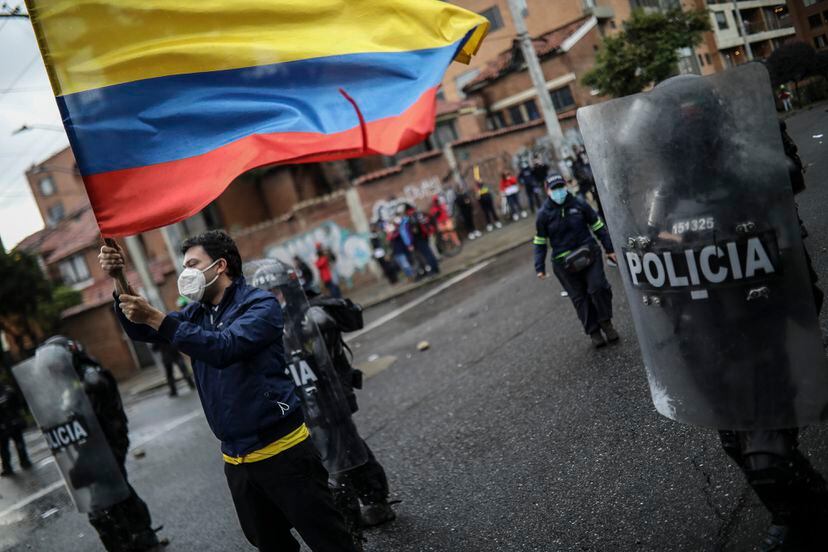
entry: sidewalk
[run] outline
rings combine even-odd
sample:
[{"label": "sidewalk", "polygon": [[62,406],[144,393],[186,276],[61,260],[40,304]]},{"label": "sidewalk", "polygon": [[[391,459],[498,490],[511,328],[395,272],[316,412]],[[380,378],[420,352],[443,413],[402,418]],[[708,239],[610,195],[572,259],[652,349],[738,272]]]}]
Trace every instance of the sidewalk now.
[{"label": "sidewalk", "polygon": [[[530,212],[528,217],[517,222],[504,223],[503,228],[489,232],[484,232],[483,236],[473,241],[464,240],[462,251],[456,256],[451,258],[445,257],[440,261],[440,275],[435,278],[426,278],[415,283],[401,282],[392,286],[384,278],[380,281],[360,286],[352,291],[344,290],[344,295],[365,308],[372,307],[423,286],[452,276],[480,262],[522,245],[531,244],[534,233],[535,216]],[[527,267],[531,267],[531,259],[527,256]]]}]

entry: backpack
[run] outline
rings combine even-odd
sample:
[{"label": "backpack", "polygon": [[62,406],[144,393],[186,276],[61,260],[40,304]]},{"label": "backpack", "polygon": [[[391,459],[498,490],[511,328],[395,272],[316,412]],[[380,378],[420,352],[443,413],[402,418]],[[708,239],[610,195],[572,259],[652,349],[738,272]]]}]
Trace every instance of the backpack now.
[{"label": "backpack", "polygon": [[352,332],[364,328],[363,309],[361,305],[354,303],[349,299],[325,297],[320,296],[313,299],[311,305],[322,307],[325,311],[335,322],[338,328],[342,332]]}]

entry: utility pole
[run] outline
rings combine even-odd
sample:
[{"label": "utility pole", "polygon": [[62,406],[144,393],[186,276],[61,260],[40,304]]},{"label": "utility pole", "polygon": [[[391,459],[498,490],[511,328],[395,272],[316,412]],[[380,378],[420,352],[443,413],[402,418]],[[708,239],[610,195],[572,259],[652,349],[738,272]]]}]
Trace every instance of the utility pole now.
[{"label": "utility pole", "polygon": [[526,65],[541,105],[541,109],[547,129],[547,133],[553,144],[555,161],[559,168],[568,177],[567,167],[561,162],[564,156],[563,148],[564,138],[553,102],[551,98],[541,66],[527,29],[520,0],[508,0],[510,10],[516,29],[518,38]]},{"label": "utility pole", "polygon": [[737,20],[737,24],[742,36],[745,50],[748,61],[752,61],[754,59],[752,49],[750,45],[748,37],[745,29],[743,20],[739,9],[737,0],[733,0],[732,2],[735,15]]}]

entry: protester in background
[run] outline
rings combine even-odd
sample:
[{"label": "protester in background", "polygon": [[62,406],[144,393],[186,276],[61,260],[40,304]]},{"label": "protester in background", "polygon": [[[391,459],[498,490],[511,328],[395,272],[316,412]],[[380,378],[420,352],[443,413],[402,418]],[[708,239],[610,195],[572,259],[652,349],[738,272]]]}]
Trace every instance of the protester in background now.
[{"label": "protester in background", "polygon": [[783,84],[779,88],[778,96],[783,105],[784,112],[792,111],[792,94],[788,88]]},{"label": "protester in background", "polygon": [[502,226],[495,209],[494,200],[489,185],[484,183],[481,181],[477,181],[476,183],[478,194],[478,199],[486,220],[486,230],[490,232],[494,227],[501,228]]},{"label": "protester in background", "polygon": [[10,447],[10,441],[14,441],[20,466],[24,470],[32,467],[27,451],[23,434],[25,425],[20,398],[13,388],[5,384],[0,383],[0,460],[2,464],[0,475],[4,477],[13,475]]},{"label": "protester in background", "polygon": [[439,195],[435,194],[432,199],[432,203],[430,211],[430,216],[435,225],[440,232],[456,246],[460,247],[461,241],[455,229],[454,222],[446,207],[441,201]]},{"label": "protester in background", "polygon": [[338,298],[342,297],[341,291],[338,285],[333,264],[337,259],[331,250],[325,249],[321,243],[316,243],[316,253],[317,257],[315,264],[319,274],[320,279],[331,297]]},{"label": "protester in background", "polygon": [[534,214],[540,207],[543,201],[538,196],[538,185],[536,181],[532,170],[528,162],[525,161],[521,163],[521,169],[518,175],[518,181],[524,188],[524,189],[529,207]]},{"label": "protester in background", "polygon": [[430,233],[427,219],[412,205],[406,203],[404,214],[400,227],[400,233],[405,244],[409,252],[420,255],[431,275],[439,274],[439,264],[429,244],[429,237]]},{"label": "protester in background", "polygon": [[302,260],[303,259],[296,254],[293,258],[293,265],[303,280],[303,287],[306,289],[314,286],[314,274],[310,266]]},{"label": "protester in background", "polygon": [[517,179],[508,171],[502,172],[502,178],[500,184],[500,192],[505,195],[508,205],[509,211],[513,221],[518,221],[521,217],[526,218],[528,213],[520,206],[519,198],[520,188]]},{"label": "protester in background", "polygon": [[393,221],[387,224],[386,233],[387,240],[391,247],[392,257],[408,279],[413,282],[416,273],[411,263],[411,259],[407,248],[403,240],[400,229],[402,222],[402,217],[395,217]]},{"label": "protester in background", "polygon": [[465,187],[458,186],[455,192],[455,210],[459,213],[467,232],[468,240],[474,240],[483,234],[477,230],[474,220],[473,203],[471,195]]},{"label": "protester in background", "polygon": [[388,246],[385,233],[383,229],[383,223],[381,220],[370,224],[370,241],[373,253],[372,256],[382,270],[386,278],[392,285],[398,283],[398,268],[392,259],[389,258],[388,251]]},{"label": "protester in background", "polygon": [[533,162],[532,172],[537,186],[541,188],[545,186],[546,179],[549,173],[549,166],[544,162],[540,156],[536,156]]},{"label": "protester in background", "polygon": [[154,350],[160,354],[165,370],[166,379],[168,384],[170,397],[177,397],[178,395],[175,378],[173,371],[173,365],[177,366],[180,373],[187,384],[191,391],[195,391],[195,384],[184,359],[180,352],[176,348],[170,344],[165,342],[159,342],[152,345]]}]

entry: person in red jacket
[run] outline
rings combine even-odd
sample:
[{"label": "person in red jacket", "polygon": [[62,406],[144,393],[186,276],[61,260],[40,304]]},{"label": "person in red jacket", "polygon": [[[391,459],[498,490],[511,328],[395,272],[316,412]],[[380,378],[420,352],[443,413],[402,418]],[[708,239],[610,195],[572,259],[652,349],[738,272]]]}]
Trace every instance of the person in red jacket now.
[{"label": "person in red jacket", "polygon": [[455,229],[454,221],[447,211],[446,207],[440,200],[439,196],[435,194],[432,199],[432,203],[430,211],[430,217],[440,232],[456,246],[461,246],[460,239]]},{"label": "person in red jacket", "polygon": [[337,283],[332,264],[336,259],[333,253],[329,250],[324,249],[321,243],[317,243],[316,248],[317,260],[316,258],[315,265],[319,272],[321,282],[323,283],[328,292],[331,297],[338,298],[342,297],[341,291]]},{"label": "person in red jacket", "polygon": [[500,190],[506,197],[513,221],[518,221],[521,217],[526,218],[528,213],[521,207],[519,199],[520,188],[518,184],[517,178],[508,171],[502,173],[502,179],[500,183]]}]

